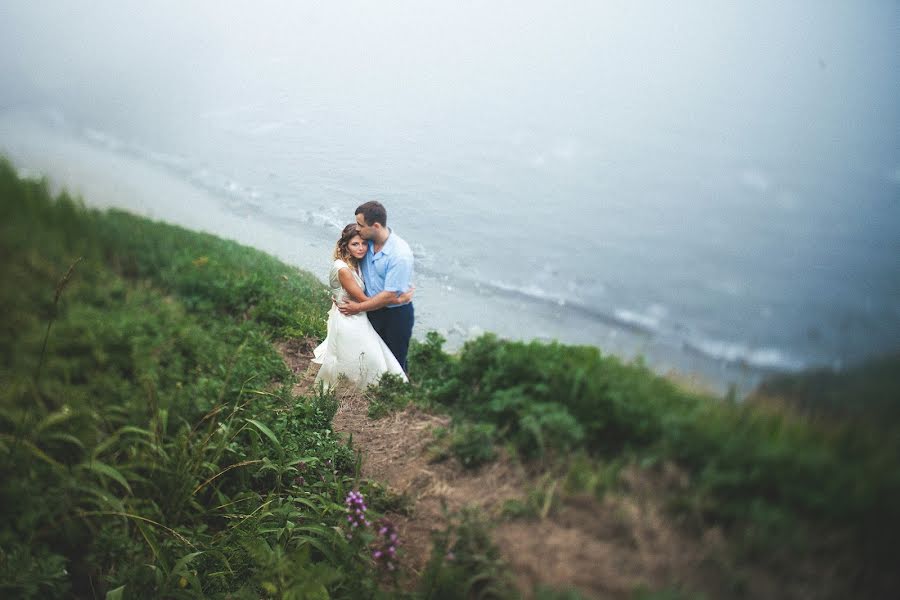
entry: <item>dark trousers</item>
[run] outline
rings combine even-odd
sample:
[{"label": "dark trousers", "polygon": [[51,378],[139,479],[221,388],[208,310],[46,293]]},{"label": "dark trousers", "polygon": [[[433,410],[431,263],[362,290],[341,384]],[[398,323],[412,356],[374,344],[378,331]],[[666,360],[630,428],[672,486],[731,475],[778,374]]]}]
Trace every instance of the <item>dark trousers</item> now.
[{"label": "dark trousers", "polygon": [[375,331],[379,334],[400,364],[404,371],[407,372],[407,355],[414,322],[414,309],[412,303],[392,308],[384,308],[366,313]]}]

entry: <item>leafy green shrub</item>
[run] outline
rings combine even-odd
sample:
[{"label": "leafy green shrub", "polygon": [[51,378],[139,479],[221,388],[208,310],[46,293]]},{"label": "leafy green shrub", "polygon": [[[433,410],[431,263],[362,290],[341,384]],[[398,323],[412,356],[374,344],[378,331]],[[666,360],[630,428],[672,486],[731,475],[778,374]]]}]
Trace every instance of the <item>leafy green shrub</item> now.
[{"label": "leafy green shrub", "polygon": [[[900,452],[900,437],[868,428],[830,423],[824,428],[784,410],[775,411],[751,404],[735,404],[687,393],[649,371],[643,364],[625,364],[595,348],[507,341],[490,334],[466,343],[457,356],[441,355],[441,337],[430,336],[421,355],[421,379],[415,382],[428,401],[440,403],[452,412],[457,423],[490,423],[497,440],[512,442],[525,457],[584,450],[591,457],[613,459],[628,454],[642,463],[669,460],[679,465],[691,479],[689,497],[675,502],[706,523],[710,521],[747,531],[748,547],[760,547],[768,532],[791,527],[803,532],[808,520],[851,531],[868,561],[879,561],[889,554],[892,532],[900,531],[900,473],[895,458]],[[597,494],[609,486],[602,475],[590,484]],[[472,441],[472,449],[485,446]],[[410,370],[419,368],[413,359]]]},{"label": "leafy green shrub", "polygon": [[602,357],[598,349],[591,347],[570,347],[555,343],[550,344],[503,341],[490,333],[466,344],[441,381],[423,387],[431,390],[430,397],[474,419],[493,422],[513,436],[520,435],[521,448],[532,455],[553,444],[546,441],[548,437],[559,443],[562,449],[582,444],[596,451],[617,451],[626,446],[645,445],[658,440],[661,424],[659,405],[686,401],[675,388],[640,366],[624,365],[615,357]]},{"label": "leafy green shrub", "polygon": [[475,468],[493,460],[497,456],[494,448],[495,426],[489,423],[462,423],[453,429],[451,440],[451,450],[464,466],[468,468]]},{"label": "leafy green shrub", "polygon": [[452,372],[452,358],[442,350],[446,340],[435,331],[431,331],[426,334],[425,342],[421,342],[415,339],[411,339],[408,358],[410,380],[424,387],[428,387],[441,381]]},{"label": "leafy green shrub", "polygon": [[535,456],[542,455],[549,449],[566,451],[581,446],[584,439],[584,430],[565,407],[555,402],[530,402],[528,394],[518,387],[495,392],[487,407],[488,414],[493,413],[494,421],[507,426],[507,435],[526,456]]},{"label": "leafy green shrub", "polygon": [[65,557],[42,549],[34,553],[29,552],[25,547],[15,547],[8,553],[0,547],[0,590],[4,597],[29,598],[62,597],[69,595],[71,586],[68,577]]},{"label": "leafy green shrub", "polygon": [[523,518],[534,518],[545,519],[557,508],[559,497],[558,493],[559,480],[545,475],[531,489],[524,500],[520,499],[512,499],[505,501],[502,507],[503,516],[510,519]]},{"label": "leafy green shrub", "polygon": [[376,384],[369,385],[363,394],[369,403],[368,416],[373,419],[379,419],[393,412],[401,410],[411,403],[413,399],[413,388],[408,384],[398,374],[385,373]]}]

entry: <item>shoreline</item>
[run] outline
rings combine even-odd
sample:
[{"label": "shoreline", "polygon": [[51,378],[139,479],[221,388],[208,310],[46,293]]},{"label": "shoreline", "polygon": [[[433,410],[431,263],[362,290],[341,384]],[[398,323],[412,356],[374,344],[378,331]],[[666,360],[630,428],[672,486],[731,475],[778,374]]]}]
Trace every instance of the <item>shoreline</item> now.
[{"label": "shoreline", "polygon": [[[290,265],[309,272],[324,283],[328,262],[317,258],[330,256],[332,240],[306,226],[300,239],[290,225],[228,210],[222,198],[166,171],[162,166],[148,163],[130,155],[94,145],[37,122],[23,122],[8,114],[0,116],[0,149],[24,175],[46,177],[55,191],[66,189],[90,207],[100,209],[115,208],[236,241],[271,254]],[[417,272],[417,323],[413,336],[420,340],[428,330],[435,330],[447,339],[447,348],[455,350],[488,330],[509,339],[593,346],[626,362],[641,360],[657,374],[720,397],[733,391],[739,398],[747,395],[768,375],[782,372],[708,357],[655,335],[576,314],[562,304],[531,302],[512,292],[504,294],[474,286],[452,286],[441,273]],[[553,334],[563,324],[572,334],[565,340]],[[486,301],[495,304],[493,314],[482,314]],[[475,316],[491,318],[490,323],[472,324]]]}]

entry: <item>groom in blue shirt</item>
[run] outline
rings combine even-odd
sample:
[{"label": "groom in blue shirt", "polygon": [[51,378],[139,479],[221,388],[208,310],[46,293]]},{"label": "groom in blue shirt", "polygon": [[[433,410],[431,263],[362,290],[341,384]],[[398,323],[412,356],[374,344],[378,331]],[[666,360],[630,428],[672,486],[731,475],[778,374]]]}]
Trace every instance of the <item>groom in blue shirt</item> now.
[{"label": "groom in blue shirt", "polygon": [[349,316],[365,310],[376,332],[380,335],[403,369],[407,372],[407,355],[414,322],[414,308],[411,302],[403,304],[389,304],[394,298],[410,289],[413,275],[413,254],[408,243],[386,226],[387,216],[385,207],[377,201],[369,201],[357,207],[355,213],[359,235],[368,242],[368,252],[361,262],[361,268],[368,300],[360,303],[349,301],[338,308],[344,314]]}]

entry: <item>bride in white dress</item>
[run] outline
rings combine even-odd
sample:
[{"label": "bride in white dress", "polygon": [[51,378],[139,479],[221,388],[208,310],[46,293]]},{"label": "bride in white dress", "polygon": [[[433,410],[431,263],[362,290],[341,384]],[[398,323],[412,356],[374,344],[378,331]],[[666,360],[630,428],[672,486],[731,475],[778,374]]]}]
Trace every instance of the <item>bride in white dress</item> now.
[{"label": "bride in white dress", "polygon": [[[365,301],[364,283],[359,270],[359,262],[368,250],[368,243],[357,234],[357,226],[354,222],[345,227],[335,249],[333,263],[329,278],[333,304],[328,314],[326,339],[314,350],[313,362],[322,365],[314,382],[322,381],[326,389],[332,387],[342,375],[360,389],[377,382],[384,373],[395,373],[407,381],[407,377],[396,359],[382,339],[374,329],[365,313],[348,316],[342,314],[336,307],[348,298],[358,302]],[[401,304],[410,301],[412,292],[397,297],[396,303]]]}]

